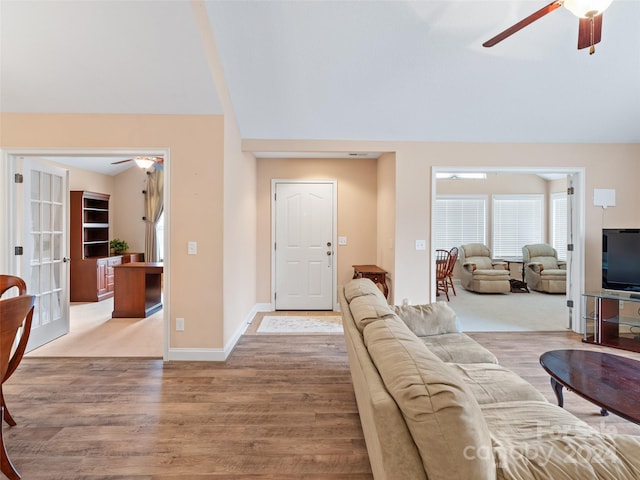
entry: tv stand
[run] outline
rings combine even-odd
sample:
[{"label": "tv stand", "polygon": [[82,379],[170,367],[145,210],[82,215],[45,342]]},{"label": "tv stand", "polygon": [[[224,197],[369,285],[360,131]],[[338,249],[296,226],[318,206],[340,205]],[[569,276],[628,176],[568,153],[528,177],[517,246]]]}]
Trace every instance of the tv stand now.
[{"label": "tv stand", "polygon": [[583,301],[583,318],[585,322],[585,330],[583,342],[606,346],[640,353],[640,316],[627,315],[621,308],[621,302],[634,302],[633,312],[640,312],[640,294],[619,294],[598,292],[596,293],[586,293],[582,295]]}]

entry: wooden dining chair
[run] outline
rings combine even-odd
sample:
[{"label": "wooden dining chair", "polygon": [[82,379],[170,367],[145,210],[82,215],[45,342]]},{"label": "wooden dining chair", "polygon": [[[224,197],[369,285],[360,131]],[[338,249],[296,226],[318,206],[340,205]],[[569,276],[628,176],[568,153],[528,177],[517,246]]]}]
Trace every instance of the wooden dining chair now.
[{"label": "wooden dining chair", "polygon": [[[15,355],[12,356],[12,349],[19,331],[27,322],[30,330],[31,321],[35,302],[35,296],[31,295],[21,295],[13,298],[0,299],[0,376],[3,385],[8,376],[9,369],[12,368],[11,362],[15,360],[14,371],[22,356],[16,359]],[[16,480],[21,478],[19,474],[8,457],[4,441],[3,430],[3,423],[0,421],[0,468],[3,474],[7,476],[10,480]],[[4,397],[2,394],[2,405],[0,405],[0,410],[4,416],[6,410]],[[10,417],[12,421],[11,425],[15,425],[15,421]]]},{"label": "wooden dining chair", "polygon": [[449,296],[448,292],[449,288],[448,272],[449,266],[450,254],[449,250],[439,249],[436,252],[436,294],[439,295],[440,291],[444,293],[449,302]]},{"label": "wooden dining chair", "polygon": [[457,247],[453,247],[449,252],[449,256],[447,278],[447,288],[451,288],[455,296],[457,296],[454,285],[453,280],[453,273],[458,256],[459,250]]},{"label": "wooden dining chair", "polygon": [[[9,361],[8,368],[0,384],[0,406],[4,407],[2,418],[10,425],[15,427],[16,423],[9,412],[4,400],[2,389],[2,384],[14,373],[24,354],[29,337],[31,327],[33,311],[25,317],[20,334],[20,338]],[[26,284],[22,278],[11,275],[0,275],[0,297],[15,286],[18,295],[25,295],[27,292]]]}]

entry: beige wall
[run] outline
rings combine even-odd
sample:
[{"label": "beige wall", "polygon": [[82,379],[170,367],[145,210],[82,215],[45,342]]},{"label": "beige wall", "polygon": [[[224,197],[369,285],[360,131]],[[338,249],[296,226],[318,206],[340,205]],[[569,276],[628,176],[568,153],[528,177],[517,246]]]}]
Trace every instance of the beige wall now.
[{"label": "beige wall", "polygon": [[129,246],[128,252],[132,252],[145,253],[145,241],[146,229],[145,222],[142,218],[145,214],[145,195],[141,192],[147,188],[146,182],[147,178],[146,170],[134,166],[115,176],[115,193],[111,198],[112,225],[113,225],[111,238],[118,238],[126,241]]},{"label": "beige wall", "polygon": [[256,217],[257,213],[256,194],[256,158],[251,154],[241,152],[240,137],[234,122],[225,117],[224,149],[225,153],[224,178],[224,279],[222,287],[224,292],[224,345],[232,343],[234,336],[242,332],[241,327],[252,319],[251,314],[256,302]]},{"label": "beige wall", "polygon": [[[0,146],[20,148],[170,148],[171,228],[170,238],[171,256],[171,346],[197,349],[222,348],[237,324],[247,319],[249,304],[270,302],[270,178],[334,178],[338,180],[338,235],[348,236],[348,246],[338,248],[340,284],[351,278],[351,264],[382,262],[392,277],[395,298],[420,303],[431,300],[430,244],[425,251],[415,251],[415,239],[431,239],[431,171],[434,166],[513,168],[584,168],[586,189],[577,193],[585,199],[584,225],[586,289],[599,289],[601,236],[602,227],[638,227],[640,223],[638,180],[640,176],[640,145],[453,144],[449,143],[312,141],[276,142],[241,140],[235,129],[226,126],[221,116],[84,115],[1,114]],[[339,160],[258,159],[257,170],[252,156],[240,153],[240,142],[246,151],[394,151],[377,162],[365,159]],[[593,188],[615,188],[617,205],[605,210],[593,206]],[[189,240],[199,241],[198,256],[188,256],[185,248]],[[186,332],[175,332],[174,320],[177,315],[186,319]],[[384,252],[390,247],[395,253],[390,263]],[[391,234],[394,245],[379,245]]]},{"label": "beige wall", "polygon": [[[376,264],[388,272],[387,279],[389,290],[389,295],[388,299],[390,303],[394,303],[393,274],[396,254],[394,246],[395,242],[395,211],[396,179],[395,171],[396,167],[395,153],[384,153],[378,158],[377,181],[378,188],[377,195],[377,260]],[[401,299],[397,299],[395,303],[401,303]]]},{"label": "beige wall", "polygon": [[343,284],[353,276],[353,264],[375,264],[377,257],[376,222],[377,210],[377,169],[376,160],[359,158],[351,159],[280,159],[262,158],[257,160],[257,277],[257,301],[261,303],[271,303],[271,179],[312,179],[337,180],[337,201],[338,229],[337,236],[346,236],[349,244],[336,247],[338,264],[337,280],[339,285]]},{"label": "beige wall", "polygon": [[[222,116],[114,115],[32,114],[3,114],[1,115],[0,144],[1,148],[47,148],[82,149],[109,148],[116,149],[169,148],[169,156],[171,202],[169,207],[171,220],[170,245],[171,262],[169,271],[171,288],[170,311],[164,311],[171,321],[170,348],[215,349],[223,347],[222,309],[223,299],[222,264],[223,198],[223,153],[224,133]],[[186,246],[189,240],[198,241],[198,256],[188,256]],[[176,332],[174,323],[176,316],[185,318],[185,332]]]},{"label": "beige wall", "polygon": [[[637,226],[640,222],[636,207],[640,198],[640,194],[636,186],[640,171],[640,145],[557,145],[535,144],[468,144],[404,143],[398,145],[396,150],[398,183],[396,211],[397,215],[396,236],[397,253],[395,275],[396,294],[401,298],[410,298],[413,303],[430,301],[430,262],[426,252],[416,252],[411,245],[417,238],[430,238],[429,232],[431,217],[431,166],[437,166],[525,168],[530,167],[572,167],[585,169],[586,190],[581,193],[585,199],[585,266],[586,288],[590,290],[599,288],[601,266],[600,258],[601,228],[605,225]],[[599,208],[592,206],[593,188],[615,188],[619,207],[607,209],[604,219]]]},{"label": "beige wall", "polygon": [[[602,227],[640,226],[640,212],[637,208],[640,198],[637,182],[640,177],[640,145],[594,144],[493,144],[359,141],[283,140],[244,139],[243,144],[244,150],[268,152],[279,151],[365,152],[370,151],[395,152],[396,191],[395,196],[395,260],[393,274],[395,299],[409,298],[413,303],[429,302],[431,289],[430,244],[425,251],[415,251],[415,239],[430,239],[431,211],[431,173],[433,167],[528,169],[537,168],[548,171],[561,168],[585,169],[585,190],[577,193],[585,200],[584,224],[585,262],[586,290],[599,289],[601,270],[600,252]],[[593,188],[616,188],[617,207],[604,210],[593,206]]]}]

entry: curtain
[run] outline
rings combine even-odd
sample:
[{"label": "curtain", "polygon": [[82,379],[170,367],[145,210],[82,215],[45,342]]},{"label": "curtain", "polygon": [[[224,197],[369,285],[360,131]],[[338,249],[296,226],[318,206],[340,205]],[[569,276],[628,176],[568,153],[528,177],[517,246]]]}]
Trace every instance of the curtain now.
[{"label": "curtain", "polygon": [[155,167],[147,172],[147,192],[145,198],[145,221],[146,225],[145,244],[145,262],[158,262],[158,254],[156,228],[157,223],[163,211],[163,171]]}]

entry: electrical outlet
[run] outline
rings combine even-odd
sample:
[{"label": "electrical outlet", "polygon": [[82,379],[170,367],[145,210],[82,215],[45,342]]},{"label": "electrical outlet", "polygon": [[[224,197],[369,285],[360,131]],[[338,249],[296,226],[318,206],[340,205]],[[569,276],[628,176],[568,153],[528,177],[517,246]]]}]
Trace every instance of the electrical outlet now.
[{"label": "electrical outlet", "polygon": [[183,318],[176,318],[176,331],[184,331],[185,329],[185,319]]},{"label": "electrical outlet", "polygon": [[197,253],[197,242],[195,241],[189,241],[188,244],[188,255],[196,255]]},{"label": "electrical outlet", "polygon": [[415,249],[418,250],[426,250],[426,240],[416,240],[415,243]]}]

